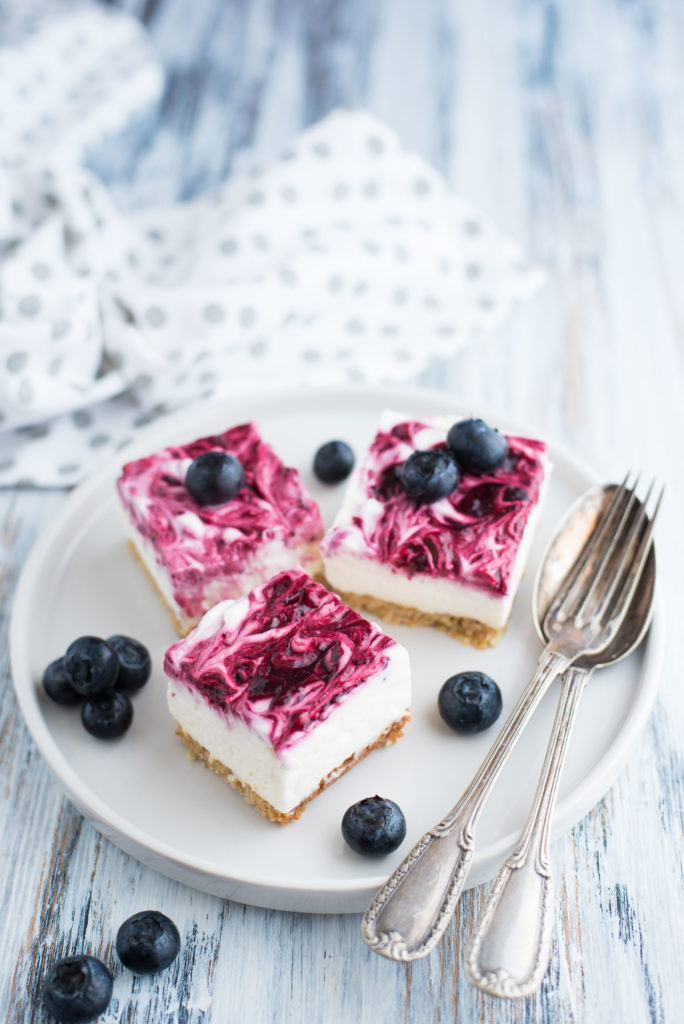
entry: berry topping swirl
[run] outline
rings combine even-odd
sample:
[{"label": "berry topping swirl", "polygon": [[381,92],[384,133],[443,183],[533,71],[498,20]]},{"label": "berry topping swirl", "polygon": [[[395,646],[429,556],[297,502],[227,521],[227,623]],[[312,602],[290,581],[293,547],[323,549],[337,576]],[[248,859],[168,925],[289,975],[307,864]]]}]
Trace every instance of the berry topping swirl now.
[{"label": "berry topping swirl", "polygon": [[532,508],[537,502],[545,471],[546,445],[541,441],[507,435],[508,451],[500,466],[488,472],[463,472],[454,491],[431,502],[408,494],[402,483],[402,466],[414,451],[447,451],[446,436],[451,421],[433,418],[420,421],[397,421],[378,432],[356,479],[354,497],[345,507],[346,519],[328,533],[320,549],[326,557],[342,552],[376,560],[411,577],[416,575],[445,578],[501,595],[508,594],[519,545]]},{"label": "berry topping swirl", "polygon": [[280,573],[236,602],[225,602],[211,610],[192,633],[167,651],[164,665],[167,676],[200,694],[214,709],[235,717],[268,736],[277,754],[290,747],[330,714],[335,705],[386,665],[394,642],[300,569]]}]

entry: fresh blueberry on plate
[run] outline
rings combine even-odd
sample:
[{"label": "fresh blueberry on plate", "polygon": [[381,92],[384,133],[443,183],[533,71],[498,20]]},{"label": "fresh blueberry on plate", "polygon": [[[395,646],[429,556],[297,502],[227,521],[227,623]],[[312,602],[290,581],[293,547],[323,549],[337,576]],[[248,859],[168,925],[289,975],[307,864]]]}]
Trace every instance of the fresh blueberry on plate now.
[{"label": "fresh blueberry on plate", "polygon": [[45,670],[42,681],[45,692],[54,702],[63,706],[74,706],[80,703],[83,696],[74,689],[64,666],[64,658],[62,657],[50,663]]},{"label": "fresh blueberry on plate", "polygon": [[111,1000],[113,985],[111,974],[100,960],[88,955],[79,955],[61,959],[52,965],[43,982],[41,993],[42,1001],[48,1012],[61,1022],[88,1022],[93,1020],[105,1011]]},{"label": "fresh blueberry on plate", "polygon": [[169,966],[178,955],[180,948],[180,936],[177,928],[173,921],[159,911],[148,910],[136,913],[127,919],[119,928],[116,939],[116,951],[123,965],[132,971],[141,974],[156,972]]},{"label": "fresh blueberry on plate", "polygon": [[443,684],[438,696],[438,706],[441,716],[447,725],[456,731],[463,733],[477,733],[490,727],[498,718],[502,709],[502,698],[500,689],[496,682],[484,673],[476,671],[461,672],[451,677]]},{"label": "fresh blueberry on plate", "polygon": [[244,468],[238,459],[229,453],[218,451],[210,451],[197,456],[190,465],[187,471],[185,481],[187,489],[199,505],[214,505],[221,504],[235,497],[244,485],[245,481]]},{"label": "fresh blueberry on plate", "polygon": [[498,467],[504,460],[508,450],[508,443],[505,436],[495,429],[488,426],[481,418],[470,418],[458,422],[451,427],[447,436],[447,444],[456,461],[462,469],[477,472],[489,472]]},{"label": "fresh blueberry on plate", "polygon": [[376,795],[364,799],[349,807],[343,817],[341,825],[342,835],[349,846],[357,853],[368,855],[381,855],[391,853],[399,847],[406,835],[406,821],[403,813],[396,803]]},{"label": "fresh blueberry on plate", "polygon": [[90,734],[99,739],[111,739],[118,738],[126,732],[131,724],[133,716],[133,706],[128,696],[118,689],[111,689],[86,700],[81,711],[81,717],[84,727]]},{"label": "fresh blueberry on plate", "polygon": [[119,671],[115,688],[130,692],[138,690],[148,681],[151,673],[151,659],[148,649],[138,641],[125,635],[115,635],[108,638],[107,642],[115,651],[119,660]]},{"label": "fresh blueberry on plate", "polygon": [[317,478],[324,483],[329,484],[337,483],[347,478],[353,469],[355,458],[353,450],[346,442],[339,440],[333,440],[322,445],[316,452],[313,463],[313,471]]},{"label": "fresh blueberry on plate", "polygon": [[82,636],[71,643],[67,649],[64,659],[64,666],[73,689],[83,696],[93,696],[104,692],[112,687],[116,681],[119,670],[119,660],[115,652],[104,639],[93,636]]},{"label": "fresh blueberry on plate", "polygon": [[457,464],[448,452],[438,449],[415,451],[404,462],[401,471],[401,480],[405,491],[411,495],[429,501],[435,501],[452,493],[459,483],[460,475]]}]

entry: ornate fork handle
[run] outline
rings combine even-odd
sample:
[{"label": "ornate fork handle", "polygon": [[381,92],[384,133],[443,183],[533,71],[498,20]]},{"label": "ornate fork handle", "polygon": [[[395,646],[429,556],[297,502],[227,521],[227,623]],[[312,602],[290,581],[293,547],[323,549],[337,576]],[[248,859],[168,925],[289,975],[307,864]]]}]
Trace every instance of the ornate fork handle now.
[{"label": "ornate fork handle", "polygon": [[526,996],[536,990],[547,968],[550,953],[554,902],[554,885],[549,856],[550,825],[565,757],[581,694],[591,673],[590,669],[570,668],[566,673],[550,739],[531,811],[519,841],[496,875],[483,909],[468,942],[464,959],[468,979],[479,988],[493,995],[514,998]]},{"label": "ornate fork handle", "polygon": [[513,709],[484,762],[458,802],[443,820],[425,834],[391,876],[373,900],[363,918],[361,928],[363,938],[374,951],[391,959],[405,961],[417,959],[428,954],[438,942],[447,926],[463,887],[473,854],[474,835],[481,812],[501,770],[551,681],[571,664],[572,656],[555,648],[547,647],[540,657],[534,675]]}]

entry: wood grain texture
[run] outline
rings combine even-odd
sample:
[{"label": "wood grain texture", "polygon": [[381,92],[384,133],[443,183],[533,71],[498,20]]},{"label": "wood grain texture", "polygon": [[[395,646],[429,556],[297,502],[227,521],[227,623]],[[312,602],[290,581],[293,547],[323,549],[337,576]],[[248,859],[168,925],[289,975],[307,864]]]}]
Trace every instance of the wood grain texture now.
[{"label": "wood grain texture", "polygon": [[[126,206],[193,196],[237,168],[246,151],[267,157],[298,130],[339,104],[364,106],[384,119],[550,271],[550,282],[544,293],[497,331],[423,376],[424,382],[448,389],[459,403],[495,409],[562,443],[609,479],[636,465],[667,480],[668,491],[658,537],[660,583],[670,619],[669,648],[660,699],[629,764],[603,802],[552,848],[560,893],[551,966],[538,994],[517,1003],[497,1001],[470,988],[462,972],[462,951],[485,890],[467,892],[442,945],[428,958],[412,965],[393,964],[370,953],[360,940],[358,916],[308,916],[243,907],[183,888],[121,853],[75,812],[42,762],[24,726],[11,689],[6,638],[13,591],[29,546],[62,500],[59,492],[0,492],[0,906],[0,1017],[14,1024],[48,1019],[37,1003],[40,976],[57,954],[84,950],[103,956],[115,973],[114,999],[102,1022],[375,1024],[449,1022],[673,1022],[682,1020],[681,923],[684,918],[684,754],[683,641],[679,621],[684,560],[680,521],[684,498],[679,466],[684,402],[684,224],[684,9],[674,0],[484,0],[469,4],[440,0],[127,0],[122,5],[146,21],[169,75],[160,109],[100,147],[91,162]],[[176,920],[184,943],[180,960],[160,978],[134,978],[118,967],[112,944],[119,922],[144,907],[161,908]]]}]

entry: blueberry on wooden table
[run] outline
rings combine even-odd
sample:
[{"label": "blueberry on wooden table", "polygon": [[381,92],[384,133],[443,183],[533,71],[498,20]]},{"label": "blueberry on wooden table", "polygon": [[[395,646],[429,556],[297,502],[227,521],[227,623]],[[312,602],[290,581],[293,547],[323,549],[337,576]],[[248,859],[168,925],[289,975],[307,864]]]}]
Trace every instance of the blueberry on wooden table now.
[{"label": "blueberry on wooden table", "polygon": [[168,967],[178,955],[180,948],[180,936],[177,928],[172,920],[160,912],[152,910],[147,910],[132,915],[119,928],[116,939],[116,951],[123,965],[132,971],[141,974],[157,972]]},{"label": "blueberry on wooden table", "polygon": [[64,658],[62,657],[50,663],[45,670],[42,681],[45,692],[54,702],[63,706],[74,706],[80,703],[83,696],[75,690],[72,685],[64,664]]},{"label": "blueberry on wooden table", "polygon": [[111,1000],[113,985],[112,976],[101,961],[89,955],[81,955],[64,958],[52,965],[43,982],[41,997],[44,1005],[50,1014],[59,1022],[88,1022],[93,1020],[106,1010]]},{"label": "blueberry on wooden table", "polygon": [[376,795],[364,799],[349,807],[343,817],[341,827],[342,835],[349,846],[357,853],[367,855],[381,855],[391,853],[399,847],[406,835],[406,821],[403,813],[396,803]]},{"label": "blueberry on wooden table", "polygon": [[105,692],[115,684],[119,670],[119,660],[117,654],[104,639],[93,636],[82,636],[71,643],[67,649],[64,659],[64,666],[73,689],[83,696],[93,696]]},{"label": "blueberry on wooden table", "polygon": [[84,702],[81,712],[81,719],[85,728],[90,734],[99,739],[114,739],[123,735],[130,727],[133,717],[133,706],[128,695],[117,689],[111,689],[103,693],[95,695]]},{"label": "blueberry on wooden table", "polygon": [[346,442],[339,440],[332,440],[322,445],[316,452],[313,463],[313,470],[316,477],[323,483],[332,484],[340,482],[348,477],[354,466],[355,458],[353,450]]},{"label": "blueberry on wooden table", "polygon": [[406,460],[401,468],[400,477],[404,490],[411,495],[431,502],[447,496],[458,486],[460,474],[457,464],[448,452],[438,449],[422,451],[415,451]]},{"label": "blueberry on wooden table", "polygon": [[508,443],[506,437],[497,430],[488,426],[481,418],[472,418],[459,421],[450,428],[447,437],[447,444],[454,458],[462,469],[477,472],[488,472],[498,467],[503,461],[508,451]]},{"label": "blueberry on wooden table", "polygon": [[454,730],[463,733],[477,733],[490,727],[498,718],[502,709],[502,698],[499,686],[487,674],[476,671],[469,671],[452,676],[443,684],[438,696],[438,709],[443,720]]},{"label": "blueberry on wooden table", "polygon": [[244,468],[238,459],[229,453],[220,451],[210,451],[197,456],[190,465],[186,473],[185,484],[188,491],[199,505],[214,505],[221,504],[235,497],[244,485],[245,481]]},{"label": "blueberry on wooden table", "polygon": [[151,659],[148,649],[138,641],[130,637],[122,635],[115,635],[108,638],[107,642],[117,654],[119,661],[119,673],[115,684],[117,689],[133,692],[141,688],[149,679],[151,672]]}]

